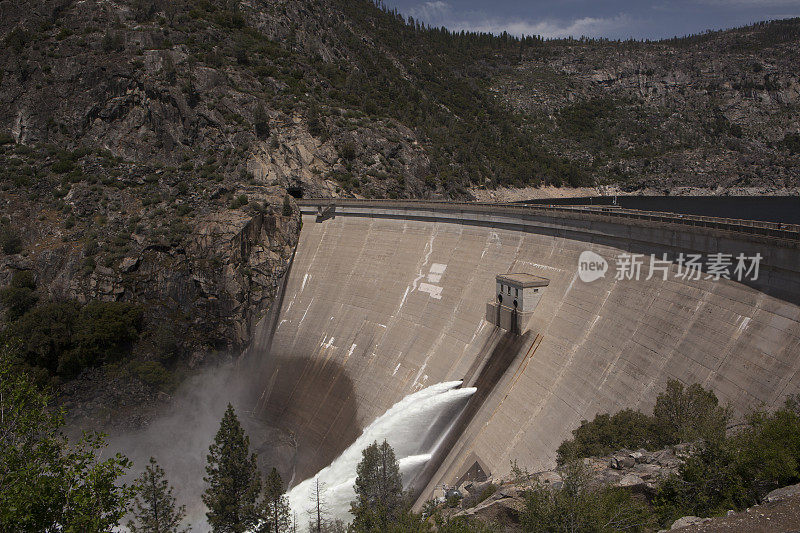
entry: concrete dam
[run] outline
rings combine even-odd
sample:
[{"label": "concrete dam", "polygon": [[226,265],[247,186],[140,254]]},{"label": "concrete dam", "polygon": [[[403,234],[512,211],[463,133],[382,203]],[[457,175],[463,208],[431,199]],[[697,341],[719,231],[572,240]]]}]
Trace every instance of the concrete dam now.
[{"label": "concrete dam", "polygon": [[[367,426],[402,398],[437,383],[459,381],[477,388],[449,437],[428,465],[419,496],[428,498],[436,484],[453,484],[466,475],[506,475],[514,461],[534,472],[554,466],[556,448],[584,418],[629,407],[648,411],[669,378],[710,387],[740,414],[755,406],[775,407],[800,390],[800,226],[644,212],[607,208],[533,207],[479,204],[342,200],[300,200],[304,223],[293,262],[274,312],[260,320],[250,353],[260,357],[255,415],[291,434],[293,449],[285,453],[295,483],[314,475],[350,446]],[[496,276],[521,272],[548,280],[534,310],[517,333],[494,324],[486,305],[497,300]],[[713,265],[688,277],[678,254],[731,258],[730,280],[715,274]],[[609,263],[604,276],[586,282],[579,274],[579,260],[586,251]],[[614,262],[638,254],[645,258],[639,279],[615,276]],[[760,258],[745,278],[732,275],[739,255]],[[658,275],[647,276],[651,253],[662,260]]]}]

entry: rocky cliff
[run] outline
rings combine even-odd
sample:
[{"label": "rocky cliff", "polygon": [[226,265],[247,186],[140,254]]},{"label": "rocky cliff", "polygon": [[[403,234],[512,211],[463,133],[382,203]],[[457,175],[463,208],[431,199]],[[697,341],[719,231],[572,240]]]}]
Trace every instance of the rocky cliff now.
[{"label": "rocky cliff", "polygon": [[54,0],[39,2],[7,0],[1,3],[0,35],[6,48],[0,60],[0,132],[21,144],[51,143],[73,148],[83,145],[105,149],[127,161],[199,166],[209,153],[226,154],[219,170],[229,178],[282,187],[313,196],[350,195],[373,197],[470,197],[469,188],[534,185],[585,186],[620,184],[628,188],[691,186],[795,186],[798,181],[798,81],[794,66],[800,35],[800,22],[789,20],[662,42],[557,41],[457,33],[432,29],[366,1],[316,0],[167,2],[144,0],[117,2]]},{"label": "rocky cliff", "polygon": [[[134,302],[144,311],[144,331],[130,354],[135,362],[156,361],[167,373],[180,372],[220,358],[235,355],[249,340],[252,326],[271,306],[282,278],[288,270],[299,230],[299,215],[283,188],[201,179],[191,171],[153,164],[121,162],[111,155],[9,145],[0,150],[0,160],[18,186],[3,188],[4,229],[18,237],[19,247],[0,256],[0,286],[7,286],[16,272],[27,271],[34,273],[39,301],[123,301]],[[94,391],[82,389],[80,382],[68,385],[69,398],[78,405],[84,399],[103,394],[103,386],[120,403],[147,402],[158,389],[169,390],[175,380],[145,375],[123,364],[122,369],[135,371],[125,379],[88,373],[81,378],[95,384]],[[104,407],[114,410],[114,400]]]}]

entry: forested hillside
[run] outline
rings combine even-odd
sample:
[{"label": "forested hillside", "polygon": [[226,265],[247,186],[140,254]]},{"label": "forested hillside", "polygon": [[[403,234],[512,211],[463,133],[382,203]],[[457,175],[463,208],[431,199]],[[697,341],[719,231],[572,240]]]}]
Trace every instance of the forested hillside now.
[{"label": "forested hillside", "polygon": [[619,183],[629,187],[662,185],[797,185],[798,81],[795,70],[800,22],[790,20],[660,42],[560,41],[460,33],[431,28],[363,0],[157,2],[145,0],[116,4],[51,0],[44,2],[7,2],[3,3],[4,74],[0,88],[0,127],[25,144],[45,142],[106,147],[125,160],[199,165],[209,152],[226,153],[221,175],[302,188],[309,194],[354,194],[379,197],[468,196],[470,186],[555,184],[576,186]]}]

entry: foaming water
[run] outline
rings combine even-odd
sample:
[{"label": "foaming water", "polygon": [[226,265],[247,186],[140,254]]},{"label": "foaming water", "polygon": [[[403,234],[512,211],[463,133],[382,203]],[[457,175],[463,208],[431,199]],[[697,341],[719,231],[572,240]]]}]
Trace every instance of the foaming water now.
[{"label": "foaming water", "polygon": [[470,397],[475,392],[476,388],[458,388],[462,381],[451,381],[437,384],[406,396],[369,425],[349,448],[315,476],[302,482],[288,492],[289,502],[300,524],[304,524],[312,507],[311,492],[316,478],[324,488],[323,497],[332,517],[348,523],[352,517],[349,512],[350,502],[355,499],[354,485],[357,465],[362,459],[362,450],[375,441],[387,440],[392,447],[398,460],[405,488],[409,488],[428,462]]}]

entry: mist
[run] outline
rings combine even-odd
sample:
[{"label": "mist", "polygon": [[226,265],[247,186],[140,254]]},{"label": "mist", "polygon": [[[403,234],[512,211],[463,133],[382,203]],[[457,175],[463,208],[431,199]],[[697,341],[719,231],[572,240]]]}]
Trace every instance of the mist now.
[{"label": "mist", "polygon": [[129,484],[144,470],[151,456],[164,468],[168,481],[172,485],[178,505],[186,505],[186,523],[192,526],[193,531],[209,531],[205,514],[206,508],[200,497],[207,486],[203,480],[208,450],[219,427],[222,416],[229,402],[233,405],[242,424],[251,440],[251,450],[256,451],[263,447],[264,439],[275,438],[277,430],[263,426],[251,415],[252,405],[248,399],[253,384],[242,367],[236,363],[227,363],[204,371],[185,380],[181,385],[164,413],[143,429],[109,436],[109,452],[121,452],[133,461],[134,465],[124,481]]}]

